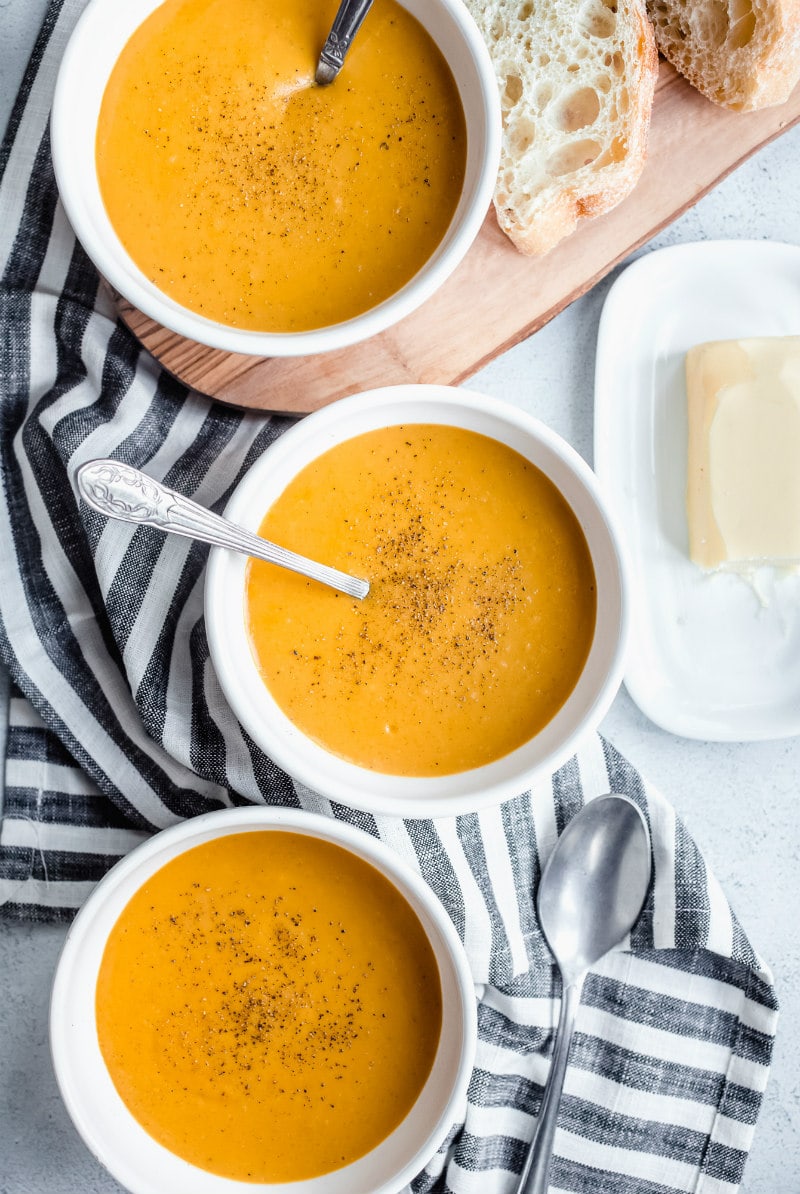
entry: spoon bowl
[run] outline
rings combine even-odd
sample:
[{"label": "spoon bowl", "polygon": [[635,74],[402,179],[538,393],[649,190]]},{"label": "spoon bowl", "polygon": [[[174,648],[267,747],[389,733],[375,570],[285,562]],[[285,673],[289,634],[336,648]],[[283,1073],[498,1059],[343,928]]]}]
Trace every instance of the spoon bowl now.
[{"label": "spoon bowl", "polygon": [[617,795],[607,795],[593,800],[568,824],[546,866],[540,883],[537,906],[540,924],[565,981],[570,982],[587,971],[624,939],[639,917],[650,882],[651,866],[648,828],[640,811],[631,801]]},{"label": "spoon bowl", "polygon": [[542,873],[537,900],[537,910],[542,930],[559,968],[563,983],[561,1008],[552,1065],[532,1142],[517,1188],[518,1194],[546,1194],[560,1097],[583,983],[588,971],[612,950],[622,944],[640,916],[651,883],[650,833],[642,813],[630,799],[611,793],[589,802],[566,827]]}]

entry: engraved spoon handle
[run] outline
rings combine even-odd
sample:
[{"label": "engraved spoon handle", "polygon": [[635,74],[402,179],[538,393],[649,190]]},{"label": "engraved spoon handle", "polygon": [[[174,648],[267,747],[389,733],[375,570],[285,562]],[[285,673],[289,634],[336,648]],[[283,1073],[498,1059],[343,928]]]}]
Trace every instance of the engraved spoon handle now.
[{"label": "engraved spoon handle", "polygon": [[316,71],[315,79],[318,85],[325,85],[331,83],[342,68],[345,56],[348,51],[357,32],[372,5],[373,0],[342,0],[334,19],[332,27],[321,52]]},{"label": "engraved spoon handle", "polygon": [[363,599],[369,591],[369,583],[285,549],[232,523],[136,469],[111,459],[96,459],[81,465],[74,474],[78,491],[87,504],[108,517],[147,526],[239,552],[286,568],[327,585],[352,597]]}]

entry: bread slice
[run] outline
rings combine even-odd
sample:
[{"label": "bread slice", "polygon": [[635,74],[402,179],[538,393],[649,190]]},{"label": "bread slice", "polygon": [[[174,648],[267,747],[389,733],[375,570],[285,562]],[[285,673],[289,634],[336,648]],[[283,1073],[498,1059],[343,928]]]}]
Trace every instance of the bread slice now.
[{"label": "bread slice", "polygon": [[657,55],[653,31],[645,13],[644,0],[465,0],[491,52],[500,90],[504,129],[495,205],[500,226],[523,254],[543,254],[575,229],[580,219],[606,213],[632,190],[642,171],[657,71]]},{"label": "bread slice", "polygon": [[784,103],[800,78],[800,0],[647,0],[649,14],[654,24],[657,44],[663,54],[699,91],[720,105],[741,112]]}]

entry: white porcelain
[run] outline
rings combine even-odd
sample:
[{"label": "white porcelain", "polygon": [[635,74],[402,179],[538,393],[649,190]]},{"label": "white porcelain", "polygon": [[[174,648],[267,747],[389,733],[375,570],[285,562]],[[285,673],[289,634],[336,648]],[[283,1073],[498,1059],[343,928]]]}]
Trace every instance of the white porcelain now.
[{"label": "white porcelain", "polygon": [[554,770],[575,751],[581,737],[597,727],[621,683],[627,625],[627,606],[622,549],[591,469],[566,442],[534,418],[501,401],[460,389],[438,386],[406,385],[376,390],[342,400],[302,420],[277,440],[247,473],[228,504],[226,516],[256,531],[265,513],[294,475],[315,457],[348,438],[384,426],[403,423],[453,424],[494,438],[528,458],[552,480],[575,512],[588,542],[596,576],[598,605],[595,634],[586,665],[573,693],[549,724],[526,744],[491,764],[452,775],[424,778],[379,774],[341,759],[303,735],[277,706],[261,679],[249,645],[243,616],[246,559],[219,551],[212,552],[207,572],[205,602],[207,635],[215,669],[229,703],[251,737],[289,774],[330,798],[371,812],[410,817],[454,815],[492,804],[523,792],[534,780]]},{"label": "white porcelain", "polygon": [[[97,886],[71,926],[59,961],[51,997],[50,1024],[51,1051],[58,1084],[69,1114],[91,1152],[131,1194],[319,1194],[394,1194],[415,1176],[437,1150],[448,1130],[463,1114],[474,1057],[477,1031],[474,988],[463,947],[450,919],[426,883],[383,843],[351,825],[299,810],[281,808],[243,807],[202,815],[157,834],[120,861]],[[276,830],[305,834],[340,845],[379,869],[403,894],[422,923],[438,962],[443,998],[442,1032],[432,1071],[414,1107],[394,1132],[375,1149],[347,1167],[317,1178],[290,1183],[251,1183],[227,1179],[199,1169],[162,1147],[132,1117],[114,1087],[99,1050],[94,1011],[95,986],[106,940],[121,911],[142,883],[172,858],[213,838],[246,831],[269,832]]]},{"label": "white porcelain", "polygon": [[653,722],[683,737],[714,741],[772,739],[800,734],[800,577],[760,569],[754,584],[731,573],[705,573],[690,561],[686,509],[688,423],[684,360],[688,347],[708,340],[800,334],[800,247],[770,242],[722,241],[673,246],[644,256],[624,271],[610,290],[602,314],[598,340],[595,399],[595,467],[626,539],[632,560],[632,638],[625,683],[634,701]]},{"label": "white porcelain", "polygon": [[57,183],[65,211],[79,240],[102,275],[128,301],[162,325],[197,342],[220,349],[259,356],[301,356],[345,347],[375,334],[398,322],[430,297],[457,266],[476,237],[491,201],[499,163],[501,120],[497,80],[485,45],[462,0],[399,0],[424,26],[444,52],[458,86],[466,121],[468,139],[466,171],[461,197],[447,233],[431,258],[399,292],[365,314],[326,328],[294,333],[266,333],[229,327],[188,310],[154,286],[131,260],[110,223],[99,190],[95,160],[95,133],[103,93],[113,65],[131,34],[158,5],[161,0],[90,0],[65,49],[56,85],[51,122],[52,155]]}]

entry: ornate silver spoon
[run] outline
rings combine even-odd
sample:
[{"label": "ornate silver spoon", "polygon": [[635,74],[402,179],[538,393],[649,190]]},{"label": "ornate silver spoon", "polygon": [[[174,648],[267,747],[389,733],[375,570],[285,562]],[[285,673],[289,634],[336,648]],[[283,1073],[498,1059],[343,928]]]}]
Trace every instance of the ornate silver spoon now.
[{"label": "ornate silver spoon", "polygon": [[327,85],[334,80],[342,68],[345,56],[350,46],[374,0],[342,0],[336,15],[330,32],[322,49],[316,70],[315,80],[318,85]]},{"label": "ornate silver spoon", "polygon": [[148,526],[238,552],[288,569],[329,586],[354,598],[363,599],[369,592],[369,582],[316,562],[281,547],[232,523],[136,469],[111,459],[96,459],[80,465],[74,478],[80,495],[92,508],[111,518]]}]

